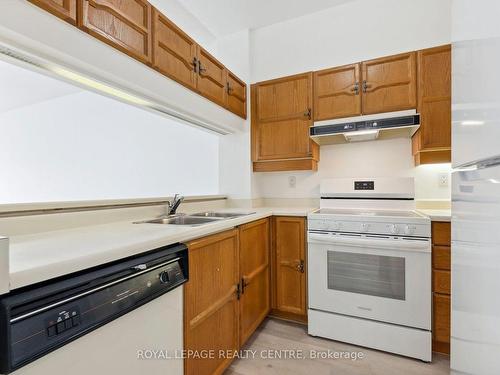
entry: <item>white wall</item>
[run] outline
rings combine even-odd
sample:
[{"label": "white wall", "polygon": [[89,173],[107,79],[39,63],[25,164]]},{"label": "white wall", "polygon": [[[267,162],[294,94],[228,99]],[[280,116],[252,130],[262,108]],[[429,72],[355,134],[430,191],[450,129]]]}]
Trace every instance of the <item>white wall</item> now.
[{"label": "white wall", "polygon": [[[451,0],[358,0],[319,12],[252,31],[251,36],[251,81],[255,82],[283,76],[356,62],[397,53],[450,43]],[[437,183],[439,172],[449,173],[450,166],[414,168],[409,138],[338,145],[322,146],[318,172],[264,173],[255,173],[254,178],[258,191],[255,195],[272,198],[281,197],[319,197],[319,181],[325,177],[359,177],[414,176],[416,180],[416,194],[418,199],[450,199],[450,188],[440,188]],[[288,188],[288,178],[291,174],[297,177],[296,188]]]},{"label": "white wall", "polygon": [[281,76],[347,64],[392,54],[449,43],[451,30],[451,0],[357,0],[285,22],[258,29],[252,32],[252,83]]},{"label": "white wall", "polygon": [[177,192],[188,195],[218,194],[218,136],[121,103],[90,92],[82,92],[53,99],[0,114],[0,164],[2,168],[2,177],[0,185],[0,204],[15,203],[134,198],[167,196]]},{"label": "white wall", "polygon": [[[360,178],[381,177],[416,177],[416,198],[425,200],[432,199],[450,199],[450,187],[440,187],[438,183],[438,176],[440,172],[450,174],[450,164],[443,164],[414,168],[411,152],[411,144],[409,139],[396,139],[323,146],[319,149],[321,159],[318,172],[290,172],[268,173],[256,173],[255,177],[259,190],[259,195],[266,198],[320,198],[319,185],[321,179],[330,178],[356,177]],[[294,176],[296,180],[296,187],[290,187],[288,181],[289,176]]]}]

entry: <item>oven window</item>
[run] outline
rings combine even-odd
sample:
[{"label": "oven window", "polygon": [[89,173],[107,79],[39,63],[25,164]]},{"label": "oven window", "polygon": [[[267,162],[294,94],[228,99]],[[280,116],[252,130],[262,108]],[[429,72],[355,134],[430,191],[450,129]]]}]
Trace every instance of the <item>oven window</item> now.
[{"label": "oven window", "polygon": [[350,253],[332,251],[328,251],[327,257],[328,269],[328,288],[334,290],[349,292],[401,300],[405,300],[405,258],[397,257]]}]

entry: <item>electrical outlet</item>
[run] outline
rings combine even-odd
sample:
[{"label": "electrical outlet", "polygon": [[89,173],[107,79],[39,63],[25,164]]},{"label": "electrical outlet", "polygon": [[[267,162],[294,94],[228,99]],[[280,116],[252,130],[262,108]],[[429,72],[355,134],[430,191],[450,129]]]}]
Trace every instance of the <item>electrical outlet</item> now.
[{"label": "electrical outlet", "polygon": [[439,183],[439,187],[448,187],[449,185],[449,174],[447,173],[439,173],[438,178],[439,180],[438,185]]},{"label": "electrical outlet", "polygon": [[295,188],[296,186],[296,176],[289,176],[288,179],[288,184],[290,188]]}]

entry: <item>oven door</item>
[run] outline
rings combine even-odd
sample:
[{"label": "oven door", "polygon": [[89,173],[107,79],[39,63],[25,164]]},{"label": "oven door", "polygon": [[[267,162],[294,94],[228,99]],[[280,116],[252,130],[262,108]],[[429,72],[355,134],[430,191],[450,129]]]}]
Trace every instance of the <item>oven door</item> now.
[{"label": "oven door", "polygon": [[345,234],[315,231],[310,231],[308,235],[308,280],[309,308],[323,311],[381,321],[406,326],[431,330],[431,244],[429,239],[396,237],[373,235]]}]

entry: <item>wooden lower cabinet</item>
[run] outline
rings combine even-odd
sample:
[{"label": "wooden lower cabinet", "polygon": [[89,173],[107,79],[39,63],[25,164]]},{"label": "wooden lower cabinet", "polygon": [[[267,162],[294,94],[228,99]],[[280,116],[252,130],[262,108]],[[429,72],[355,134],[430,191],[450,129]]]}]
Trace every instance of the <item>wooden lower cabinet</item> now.
[{"label": "wooden lower cabinet", "polygon": [[299,217],[289,217],[279,216],[273,218],[272,261],[272,315],[292,320],[303,322],[307,322],[306,279],[306,238],[305,234],[306,226],[306,222],[305,218]]},{"label": "wooden lower cabinet", "polygon": [[451,328],[450,324],[451,310],[451,228],[449,222],[432,222],[432,241],[433,245],[432,249],[433,305],[433,351],[448,354],[450,353],[450,334]]},{"label": "wooden lower cabinet", "polygon": [[240,312],[240,344],[243,345],[269,313],[270,307],[270,273],[269,260],[270,228],[269,219],[264,219],[243,225],[239,228],[240,240],[240,263],[241,285]]},{"label": "wooden lower cabinet", "polygon": [[[187,243],[189,251],[189,282],[185,284],[184,293],[184,346],[187,351],[215,350],[217,355],[219,350],[237,350],[239,346],[239,252],[238,229],[224,232]],[[201,375],[220,374],[229,366],[231,359],[217,356],[205,359],[189,357],[185,361],[185,374]]]},{"label": "wooden lower cabinet", "polygon": [[268,314],[270,307],[269,253],[270,233],[269,219],[263,219],[243,225],[238,228],[192,241],[187,244],[189,251],[189,280],[184,289],[184,349],[189,352],[213,351],[213,358],[196,358],[189,356],[185,361],[185,373],[190,375],[221,374],[230,364],[233,359],[219,356],[220,351],[236,351],[242,346]]}]

